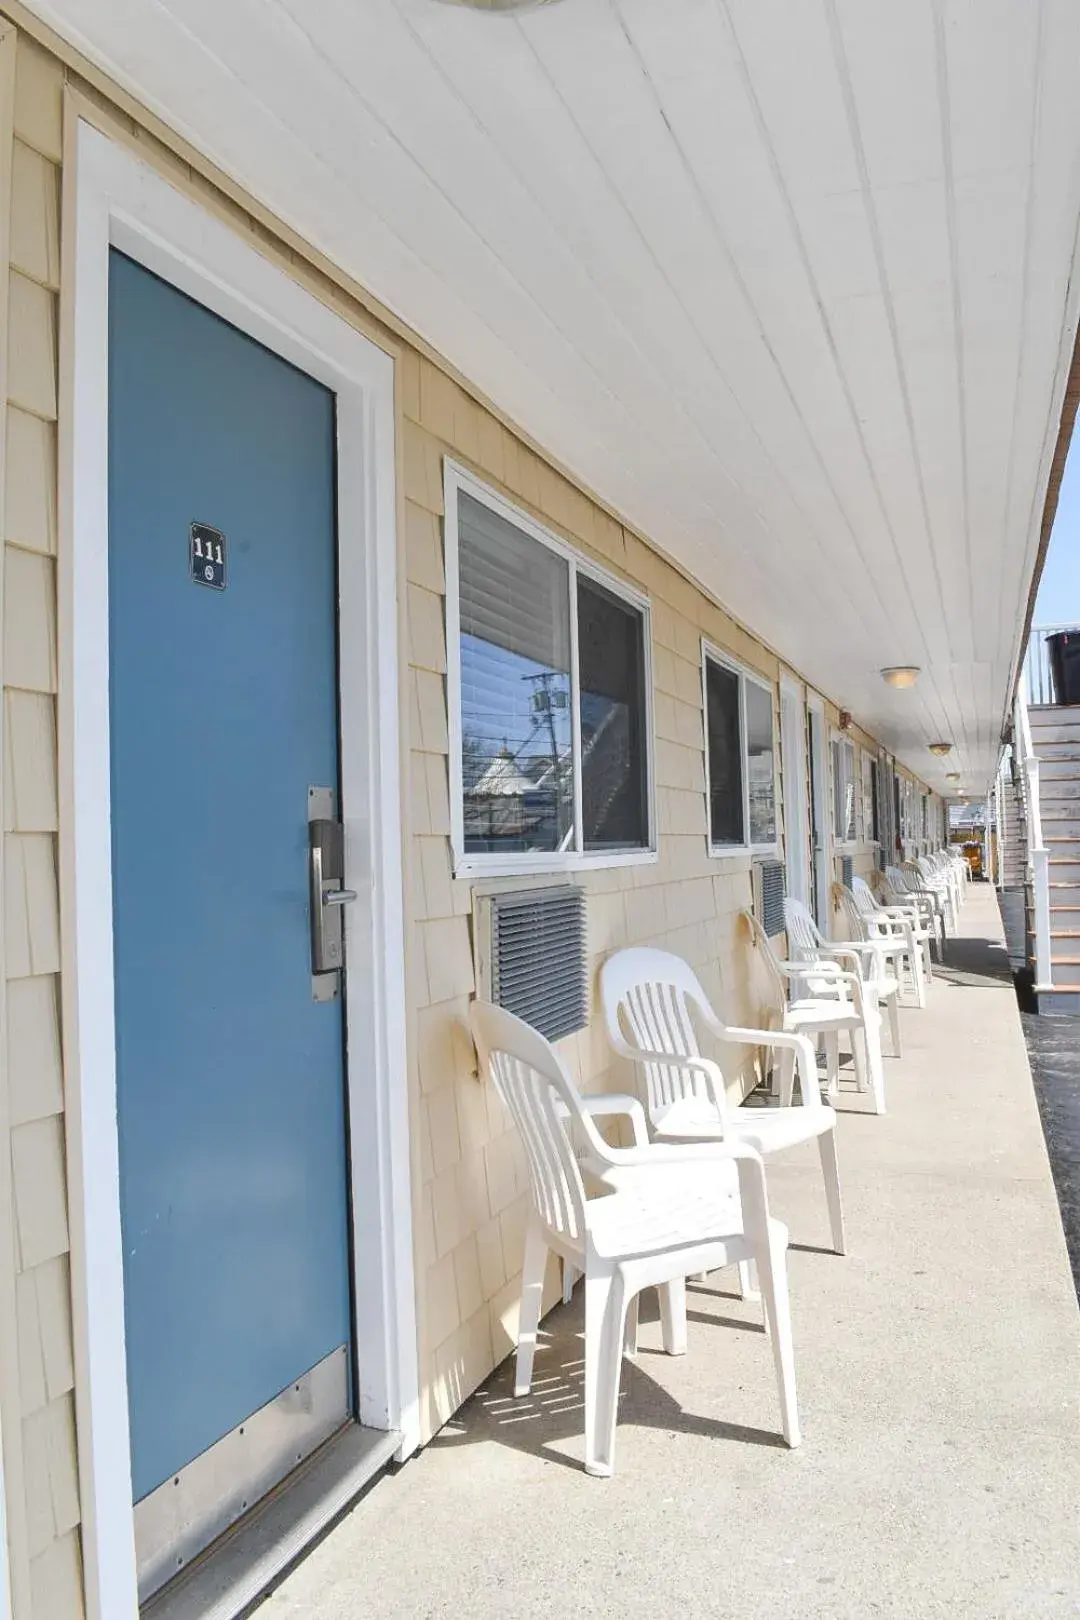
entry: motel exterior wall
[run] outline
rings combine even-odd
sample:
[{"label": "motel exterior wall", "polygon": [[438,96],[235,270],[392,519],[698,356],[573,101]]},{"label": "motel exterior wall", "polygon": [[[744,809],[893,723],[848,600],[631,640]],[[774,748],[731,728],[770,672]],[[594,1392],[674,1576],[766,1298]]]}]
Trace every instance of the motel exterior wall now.
[{"label": "motel exterior wall", "polygon": [[[472,923],[476,894],[492,884],[454,878],[451,867],[443,547],[443,458],[451,455],[582,552],[647,594],[652,604],[656,861],[580,873],[587,897],[589,972],[613,948],[647,940],[688,957],[727,1018],[745,1023],[759,1014],[737,931],[737,913],[752,902],[750,856],[711,858],[707,850],[700,643],[703,636],[773,684],[778,785],[780,659],[636,535],[567,479],[352,287],[189,160],[190,155],[84,64],[78,72],[0,15],[0,247],[11,265],[0,305],[0,408],[3,412],[3,914],[2,1082],[0,1089],[0,1413],[12,1608],[15,1620],[74,1620],[83,1613],[79,1483],[60,1012],[64,995],[58,891],[57,690],[58,343],[64,122],[79,108],[242,233],[323,300],[390,351],[397,361],[401,615],[407,652],[401,673],[410,1099],[422,1431],[429,1438],[511,1346],[526,1198],[522,1156],[492,1089],[478,1082],[462,1023],[474,985]],[[612,1069],[594,1009],[589,1029],[563,1043],[576,1075],[592,1090],[626,1082]],[[866,843],[855,852],[855,871],[871,870],[876,851]],[[853,740],[876,753],[874,738],[854,728]],[[827,728],[838,725],[838,709],[826,698]]]}]

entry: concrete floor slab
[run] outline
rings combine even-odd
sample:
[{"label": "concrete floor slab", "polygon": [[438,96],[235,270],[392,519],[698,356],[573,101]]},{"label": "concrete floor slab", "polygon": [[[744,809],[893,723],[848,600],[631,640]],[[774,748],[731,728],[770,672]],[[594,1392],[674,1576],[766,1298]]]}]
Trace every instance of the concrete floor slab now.
[{"label": "concrete floor slab", "polygon": [[905,1058],[889,1065],[889,1114],[881,1119],[846,1113],[840,1124],[850,1255],[829,1255],[824,1200],[814,1154],[793,1154],[769,1168],[772,1205],[792,1226],[791,1281],[804,1445],[792,1454],[781,1445],[770,1354],[756,1310],[735,1297],[727,1273],[690,1288],[690,1354],[677,1360],[662,1355],[654,1308],[644,1303],[640,1356],[625,1366],[615,1478],[600,1482],[582,1473],[580,1301],[546,1319],[533,1395],[515,1402],[509,1365],[503,1364],[422,1455],[377,1485],[267,1601],[259,1619],[400,1617],[699,1616],[763,1620],[931,1620],[1074,1620],[1080,1611],[1076,1526],[1080,1504],[1080,1324],[1013,991],[982,942],[1002,937],[992,890],[974,887],[963,916],[961,965],[935,984],[927,1010],[904,1012]]}]

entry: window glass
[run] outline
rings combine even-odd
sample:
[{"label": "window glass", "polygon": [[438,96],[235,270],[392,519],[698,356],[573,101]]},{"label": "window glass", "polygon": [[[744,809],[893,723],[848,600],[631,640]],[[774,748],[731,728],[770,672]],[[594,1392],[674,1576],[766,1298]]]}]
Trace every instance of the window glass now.
[{"label": "window glass", "polygon": [[572,841],[574,796],[571,705],[569,590],[567,562],[462,492],[458,515],[463,816],[465,852],[554,851],[568,848]]},{"label": "window glass", "polygon": [[776,841],[776,819],[773,742],[773,702],[771,693],[753,681],[747,680],[745,684],[747,770],[749,797],[750,843],[754,845],[771,844]]},{"label": "window glass", "polygon": [[[463,490],[457,491],[462,853],[466,855],[577,854],[649,848],[649,818],[645,611],[579,571],[575,561]],[[576,793],[575,770],[581,769],[581,794]],[[574,819],[580,798],[581,825]]]},{"label": "window glass", "polygon": [[831,748],[833,771],[833,828],[835,837],[842,842],[854,841],[856,837],[854,762],[854,747],[848,739],[832,739]]},{"label": "window glass", "polygon": [[715,846],[745,844],[743,779],[742,775],[739,676],[733,671],[707,657],[705,665],[708,753],[709,820],[710,842]]},{"label": "window glass", "polygon": [[580,702],[583,840],[586,851],[638,847],[647,843],[647,801],[643,621],[642,614],[594,581],[578,575],[578,645]]},{"label": "window glass", "polygon": [[876,842],[881,842],[881,815],[879,766],[877,761],[871,758],[869,762],[870,780],[870,839]]}]

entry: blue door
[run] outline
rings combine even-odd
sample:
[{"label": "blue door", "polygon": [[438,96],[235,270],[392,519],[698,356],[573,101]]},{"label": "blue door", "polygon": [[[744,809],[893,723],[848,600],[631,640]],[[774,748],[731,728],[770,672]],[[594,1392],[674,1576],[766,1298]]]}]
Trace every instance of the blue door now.
[{"label": "blue door", "polygon": [[342,1001],[313,999],[308,892],[308,789],[338,787],[334,398],[327,389],[115,251],[110,264],[109,545],[112,808],[118,1106],[126,1329],[134,1497],[144,1498],[334,1351],[350,1360],[348,1201]]}]

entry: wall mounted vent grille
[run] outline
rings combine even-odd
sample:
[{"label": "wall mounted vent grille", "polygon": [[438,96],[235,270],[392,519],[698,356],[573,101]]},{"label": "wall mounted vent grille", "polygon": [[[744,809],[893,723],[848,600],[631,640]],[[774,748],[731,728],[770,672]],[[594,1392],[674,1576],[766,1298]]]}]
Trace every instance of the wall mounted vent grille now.
[{"label": "wall mounted vent grille", "polygon": [[841,880],[843,885],[849,889],[852,887],[853,875],[853,861],[851,856],[844,856],[841,860]]},{"label": "wall mounted vent grille", "polygon": [[533,1026],[551,1041],[585,1028],[589,1017],[585,941],[585,898],[582,891],[571,884],[494,894],[477,899],[480,993]]},{"label": "wall mounted vent grille", "polygon": [[756,917],[767,937],[773,937],[785,930],[783,907],[786,891],[786,879],[785,868],[783,862],[770,860],[754,863],[754,908]]}]

